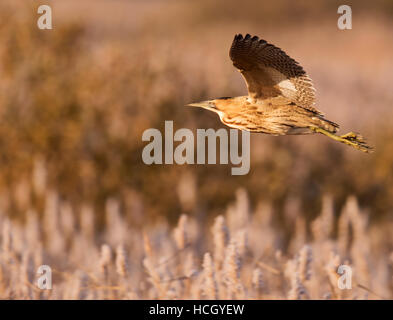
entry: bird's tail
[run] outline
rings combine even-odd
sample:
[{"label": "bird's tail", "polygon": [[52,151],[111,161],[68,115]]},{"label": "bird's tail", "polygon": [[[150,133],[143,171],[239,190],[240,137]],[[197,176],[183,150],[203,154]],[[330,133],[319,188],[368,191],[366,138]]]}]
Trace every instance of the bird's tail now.
[{"label": "bird's tail", "polygon": [[338,126],[337,126],[335,131],[327,130],[325,128],[317,127],[310,127],[310,129],[314,131],[325,135],[332,139],[348,145],[353,147],[364,152],[369,153],[373,152],[373,148],[367,144],[363,136],[357,133],[351,132],[348,133],[340,136],[335,134],[337,130]]}]

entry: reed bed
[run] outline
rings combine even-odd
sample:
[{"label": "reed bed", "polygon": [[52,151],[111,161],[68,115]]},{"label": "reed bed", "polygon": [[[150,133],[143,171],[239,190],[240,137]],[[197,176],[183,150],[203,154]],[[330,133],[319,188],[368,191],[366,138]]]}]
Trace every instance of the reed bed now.
[{"label": "reed bed", "polygon": [[[177,226],[171,228],[165,220],[140,229],[133,226],[126,217],[133,214],[121,208],[120,203],[113,199],[107,200],[105,228],[98,228],[91,209],[73,207],[70,203],[60,200],[55,190],[44,191],[45,206],[43,223],[38,223],[36,213],[28,209],[25,223],[11,220],[8,212],[0,211],[0,299],[391,299],[393,254],[392,249],[391,222],[383,225],[369,225],[368,220],[371,211],[359,207],[356,197],[350,196],[339,215],[333,209],[333,198],[324,196],[321,213],[308,225],[300,213],[295,218],[289,209],[287,218],[291,223],[289,239],[274,223],[274,211],[268,203],[261,203],[254,209],[250,209],[247,193],[243,188],[236,192],[235,201],[229,205],[223,214],[201,223],[196,216],[180,214]],[[52,268],[52,290],[40,290],[37,285],[38,269],[43,264]],[[340,289],[338,284],[340,264],[352,268],[351,289]],[[84,211],[85,215],[76,215],[79,210]]]}]

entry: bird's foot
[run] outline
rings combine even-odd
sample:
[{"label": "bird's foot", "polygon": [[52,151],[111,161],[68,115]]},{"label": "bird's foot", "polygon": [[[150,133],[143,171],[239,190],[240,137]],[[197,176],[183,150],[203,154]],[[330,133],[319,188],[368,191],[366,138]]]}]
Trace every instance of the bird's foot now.
[{"label": "bird's foot", "polygon": [[341,138],[352,141],[365,142],[363,136],[357,133],[351,132],[345,134],[340,136]]},{"label": "bird's foot", "polygon": [[350,132],[346,134],[339,136],[326,130],[321,128],[311,127],[310,129],[314,131],[325,135],[335,140],[353,147],[364,152],[369,153],[373,151],[373,148],[367,144],[362,136],[353,132]]}]

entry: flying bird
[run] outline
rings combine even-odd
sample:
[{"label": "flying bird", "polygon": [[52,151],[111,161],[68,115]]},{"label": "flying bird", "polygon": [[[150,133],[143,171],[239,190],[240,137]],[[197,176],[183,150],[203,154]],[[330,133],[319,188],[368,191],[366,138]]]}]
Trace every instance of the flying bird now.
[{"label": "flying bird", "polygon": [[299,63],[290,57],[281,49],[256,36],[252,37],[248,34],[244,37],[239,33],[234,38],[229,54],[234,66],[240,71],[244,78],[248,89],[248,95],[246,96],[220,98],[189,104],[187,106],[201,107],[217,113],[224,124],[237,129],[274,135],[286,135],[320,133],[342,143],[349,145],[364,152],[371,152],[372,148],[368,145],[360,134],[350,132],[343,135],[336,135],[339,125],[325,118],[323,114],[315,107],[316,98],[313,83]]}]

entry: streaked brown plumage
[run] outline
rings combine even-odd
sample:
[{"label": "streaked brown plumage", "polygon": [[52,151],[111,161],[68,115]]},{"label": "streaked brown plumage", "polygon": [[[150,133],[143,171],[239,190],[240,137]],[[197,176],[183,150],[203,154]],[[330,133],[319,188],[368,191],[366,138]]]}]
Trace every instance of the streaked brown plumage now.
[{"label": "streaked brown plumage", "polygon": [[370,152],[371,148],[365,142],[361,136],[351,132],[341,136],[336,135],[339,126],[333,122],[325,119],[323,115],[315,106],[315,90],[311,80],[299,64],[280,49],[255,36],[251,37],[248,33],[245,37],[240,34],[235,36],[229,54],[234,66],[240,71],[246,82],[248,90],[248,96],[221,98],[189,104],[189,106],[201,107],[217,113],[224,124],[237,129],[276,135],[305,134],[319,132],[335,140],[352,146],[365,152]]}]

